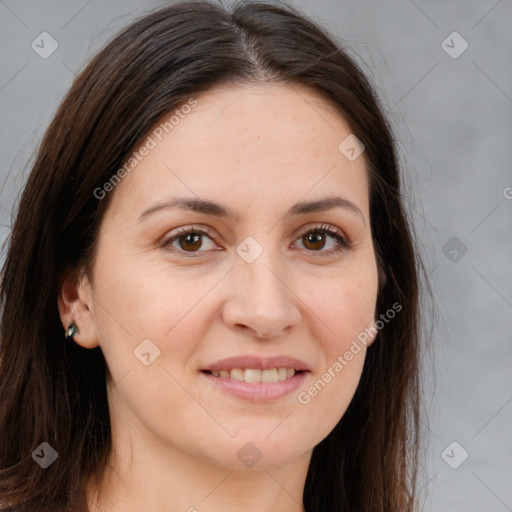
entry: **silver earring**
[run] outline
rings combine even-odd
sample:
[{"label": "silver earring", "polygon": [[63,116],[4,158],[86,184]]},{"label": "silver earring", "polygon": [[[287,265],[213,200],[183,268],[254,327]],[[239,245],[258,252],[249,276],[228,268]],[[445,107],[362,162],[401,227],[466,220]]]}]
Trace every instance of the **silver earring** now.
[{"label": "silver earring", "polygon": [[71,322],[71,323],[65,331],[65,337],[67,338],[71,338],[79,333],[79,329],[77,325],[76,325],[74,321]]}]

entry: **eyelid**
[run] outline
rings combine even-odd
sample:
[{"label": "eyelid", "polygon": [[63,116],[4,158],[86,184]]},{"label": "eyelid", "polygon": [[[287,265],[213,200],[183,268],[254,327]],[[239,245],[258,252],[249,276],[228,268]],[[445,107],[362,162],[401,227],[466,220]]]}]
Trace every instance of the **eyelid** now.
[{"label": "eyelid", "polygon": [[353,244],[349,237],[341,230],[335,226],[329,224],[322,223],[314,225],[309,224],[303,227],[296,238],[297,239],[305,235],[305,234],[318,231],[326,233],[330,236],[336,238],[338,242],[338,247],[327,251],[306,251],[309,253],[314,255],[323,256],[323,255],[327,256],[344,250],[348,250],[352,248]]},{"label": "eyelid", "polygon": [[300,230],[298,235],[299,237],[310,232],[315,231],[325,231],[335,233],[340,236],[344,239],[349,243],[348,237],[345,234],[345,233],[338,228],[329,224],[322,223],[318,224],[312,224],[314,225],[309,224],[305,226]]},{"label": "eyelid", "polygon": [[213,240],[220,238],[220,236],[212,231],[208,226],[192,225],[187,225],[189,226],[184,226],[176,229],[174,233],[168,238],[174,238],[178,236],[186,234],[193,233],[205,234]]},{"label": "eyelid", "polygon": [[[294,243],[299,239],[306,234],[318,231],[326,233],[329,236],[336,238],[338,242],[338,247],[325,251],[305,251],[316,256],[327,256],[341,251],[351,249],[352,243],[345,233],[338,228],[329,224],[321,223],[319,224],[309,224],[301,228],[294,238]],[[164,236],[159,245],[164,248],[168,245],[180,237],[191,233],[196,234],[205,235],[215,242],[221,237],[215,233],[207,226],[187,225],[176,229],[169,234]],[[180,254],[185,254],[189,257],[196,257],[207,251],[185,251],[166,249],[170,252],[174,252]]]},{"label": "eyelid", "polygon": [[216,234],[209,228],[205,226],[191,225],[183,226],[174,230],[167,234],[160,240],[159,245],[161,247],[169,252],[179,253],[184,254],[188,254],[190,258],[195,256],[193,255],[200,255],[201,253],[207,251],[175,251],[170,249],[166,249],[167,246],[171,244],[171,241],[174,241],[180,237],[189,234],[198,234],[205,235],[211,239],[211,240],[216,241],[220,236]]}]

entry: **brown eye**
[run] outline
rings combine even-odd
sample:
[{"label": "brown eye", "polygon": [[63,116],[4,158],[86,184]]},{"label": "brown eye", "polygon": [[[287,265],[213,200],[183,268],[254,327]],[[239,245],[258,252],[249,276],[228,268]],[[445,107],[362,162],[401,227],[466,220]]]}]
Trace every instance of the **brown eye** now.
[{"label": "brown eye", "polygon": [[179,254],[189,253],[191,255],[195,253],[199,256],[201,253],[208,252],[208,250],[215,249],[215,244],[212,240],[216,237],[201,229],[190,227],[180,229],[161,243],[161,246],[167,251]]},{"label": "brown eye", "polygon": [[313,231],[302,236],[304,246],[308,249],[313,250],[317,250],[321,249],[325,246],[326,238],[326,234],[318,231]]},{"label": "brown eye", "polygon": [[180,248],[186,251],[195,251],[201,247],[202,243],[202,235],[197,233],[192,233],[183,235],[178,238]]},{"label": "brown eye", "polygon": [[319,255],[327,255],[335,253],[343,250],[348,249],[352,246],[339,231],[327,225],[323,225],[316,228],[310,229],[304,232],[299,238],[304,249],[310,252],[315,252]]}]

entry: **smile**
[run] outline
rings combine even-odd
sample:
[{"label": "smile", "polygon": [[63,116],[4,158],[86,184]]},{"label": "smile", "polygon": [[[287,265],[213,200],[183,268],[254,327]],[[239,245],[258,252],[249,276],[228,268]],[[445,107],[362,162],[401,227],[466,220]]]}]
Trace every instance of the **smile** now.
[{"label": "smile", "polygon": [[286,368],[281,368],[262,369],[250,368],[236,368],[229,370],[216,370],[210,371],[206,370],[205,372],[218,378],[230,379],[244,382],[254,384],[262,382],[267,383],[272,383],[292,378],[296,373],[300,373],[301,369],[297,371],[293,368]]},{"label": "smile", "polygon": [[[206,383],[212,387],[214,391],[230,395],[236,398],[255,403],[264,403],[275,402],[297,391],[304,381],[306,377],[310,372],[305,370],[296,370],[289,368],[276,368],[264,370],[247,368],[241,369],[209,371],[204,370],[199,372],[199,375],[207,381]],[[286,370],[286,377],[280,381],[279,376],[283,376]],[[270,379],[269,382],[262,379]]]}]

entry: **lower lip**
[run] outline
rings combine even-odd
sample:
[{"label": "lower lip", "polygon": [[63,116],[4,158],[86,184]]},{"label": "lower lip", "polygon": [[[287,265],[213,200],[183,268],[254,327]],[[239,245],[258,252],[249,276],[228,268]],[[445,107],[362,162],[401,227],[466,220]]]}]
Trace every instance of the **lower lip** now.
[{"label": "lower lip", "polygon": [[215,377],[210,374],[200,372],[202,376],[206,378],[215,386],[219,389],[239,398],[255,402],[267,402],[279,399],[297,390],[301,385],[309,372],[304,371],[282,381],[272,382],[249,383],[229,378]]}]

